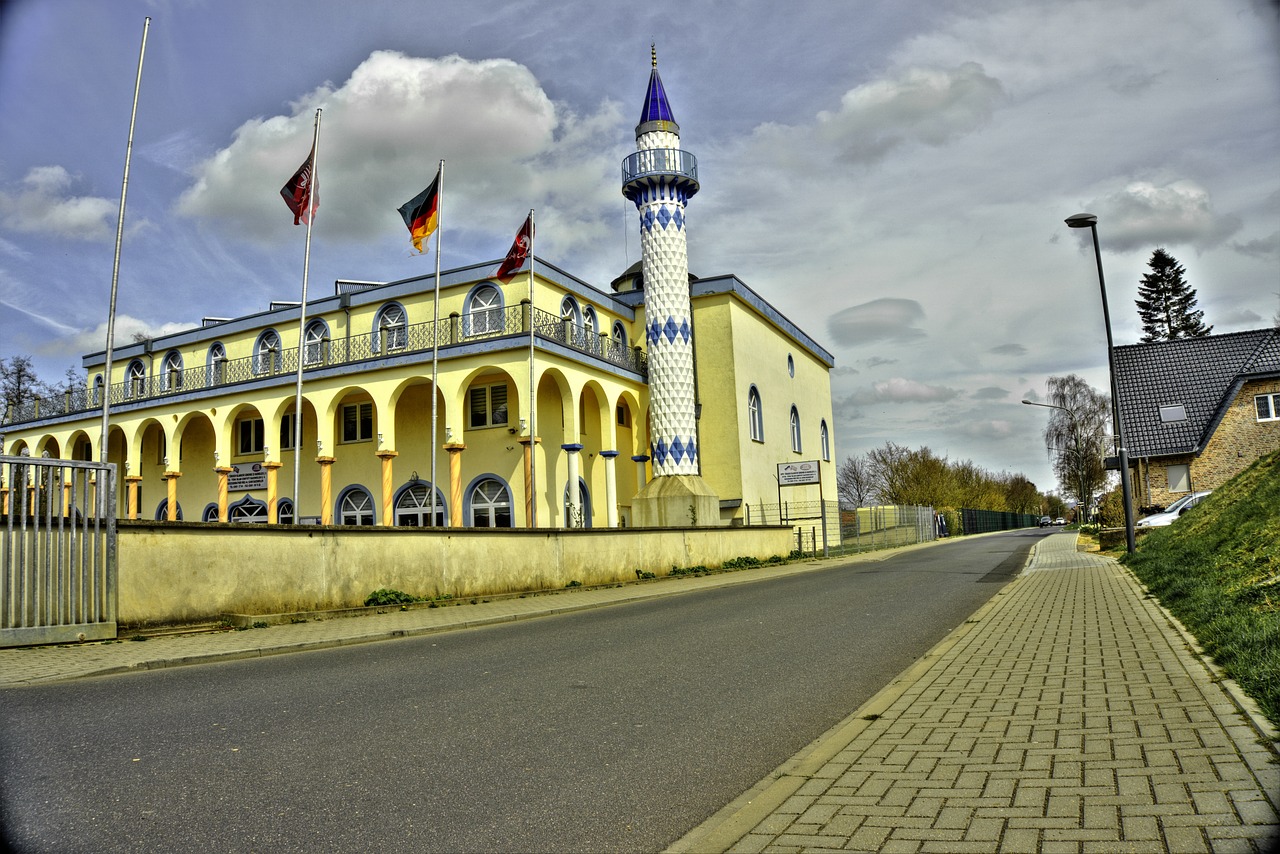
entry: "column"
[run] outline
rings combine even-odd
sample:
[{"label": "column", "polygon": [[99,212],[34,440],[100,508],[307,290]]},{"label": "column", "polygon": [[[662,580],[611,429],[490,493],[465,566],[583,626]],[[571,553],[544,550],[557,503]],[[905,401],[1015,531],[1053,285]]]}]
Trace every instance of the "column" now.
[{"label": "column", "polygon": [[393,461],[399,452],[388,450],[382,450],[375,453],[381,461],[381,515],[383,526],[394,526],[393,489],[394,484],[393,473]]},{"label": "column", "polygon": [[565,528],[576,528],[585,527],[585,517],[580,502],[581,498],[579,484],[579,459],[578,454],[584,446],[580,444],[565,444],[560,447],[568,453],[567,517],[565,521]]},{"label": "column", "polygon": [[162,477],[166,482],[166,488],[167,508],[166,521],[173,522],[178,520],[178,507],[177,484],[178,480],[181,476],[181,472],[173,471],[166,471]]},{"label": "column", "polygon": [[534,503],[536,500],[532,454],[535,445],[540,443],[541,439],[531,439],[527,437],[523,437],[518,440],[523,447],[524,478],[525,495],[526,527],[533,528],[538,527],[535,523]]},{"label": "column", "polygon": [[461,454],[467,447],[462,443],[446,443],[443,448],[449,453],[449,476],[450,480],[449,497],[450,527],[463,527],[462,487],[461,480]]},{"label": "column", "polygon": [[[266,500],[268,512],[268,523],[277,525],[279,521],[278,498],[278,472],[282,465],[279,461],[263,462],[263,466],[267,471],[267,496]],[[296,506],[294,514],[296,521],[297,515]]]},{"label": "column", "polygon": [[[322,525],[328,526],[333,524],[332,487],[332,466],[335,461],[335,457],[319,456],[315,460],[321,467],[321,487],[320,492],[321,512],[320,517]],[[294,514],[298,512],[297,507]]]},{"label": "column", "polygon": [[139,493],[142,476],[125,476],[126,488],[126,503],[127,513],[126,518],[130,520],[136,520],[138,516]]},{"label": "column", "polygon": [[218,477],[217,497],[218,509],[218,522],[225,523],[229,522],[228,512],[228,498],[229,486],[228,482],[229,474],[234,470],[230,467],[215,467],[215,471]]},{"label": "column", "polygon": [[647,484],[646,469],[646,464],[650,458],[648,455],[635,455],[630,458],[637,465],[637,492],[642,491]]},{"label": "column", "polygon": [[70,477],[63,483],[63,492],[62,515],[66,518],[70,518],[72,498],[72,481]]},{"label": "column", "polygon": [[604,460],[605,468],[607,528],[618,528],[618,511],[617,504],[615,463],[619,452],[615,450],[601,451],[600,455]]}]

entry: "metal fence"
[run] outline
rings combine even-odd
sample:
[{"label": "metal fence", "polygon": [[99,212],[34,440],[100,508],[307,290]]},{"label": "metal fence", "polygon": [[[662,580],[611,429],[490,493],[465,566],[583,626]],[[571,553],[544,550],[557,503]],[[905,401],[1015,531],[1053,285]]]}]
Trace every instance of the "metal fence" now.
[{"label": "metal fence", "polygon": [[775,503],[748,503],[743,506],[744,525],[791,525],[796,533],[796,553],[830,556],[889,548],[934,540],[937,536],[934,510],[930,507],[892,505],[842,509],[837,501],[804,501]]},{"label": "metal fence", "polygon": [[11,456],[0,456],[0,647],[115,638],[117,609],[115,465]]},{"label": "metal fence", "polygon": [[[310,340],[303,346],[304,371],[410,354],[422,356],[440,348],[449,348],[489,339],[527,334],[532,323],[535,335],[647,377],[647,354],[639,346],[630,346],[577,322],[540,309],[529,312],[527,303],[502,309],[493,309],[408,325],[392,325],[361,335]],[[140,374],[109,386],[111,406],[218,388],[222,386],[283,375],[296,375],[300,348],[264,348],[249,356],[236,359],[215,358],[206,365],[162,368],[148,376]],[[101,388],[91,391],[81,388],[68,390],[58,396],[24,401],[0,414],[0,423],[17,423],[101,409]]]},{"label": "metal fence", "polygon": [[974,534],[1018,529],[1038,526],[1038,517],[1032,514],[1026,514],[1003,511],[981,510],[966,508],[960,508],[962,534]]}]

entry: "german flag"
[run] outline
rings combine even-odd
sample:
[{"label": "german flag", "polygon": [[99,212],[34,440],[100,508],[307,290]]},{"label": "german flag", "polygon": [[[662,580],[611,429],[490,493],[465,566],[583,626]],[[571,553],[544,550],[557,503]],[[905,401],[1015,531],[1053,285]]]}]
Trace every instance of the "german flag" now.
[{"label": "german flag", "polygon": [[420,254],[424,252],[421,244],[438,228],[439,188],[440,176],[439,171],[435,178],[427,188],[398,209],[410,233],[413,246]]}]

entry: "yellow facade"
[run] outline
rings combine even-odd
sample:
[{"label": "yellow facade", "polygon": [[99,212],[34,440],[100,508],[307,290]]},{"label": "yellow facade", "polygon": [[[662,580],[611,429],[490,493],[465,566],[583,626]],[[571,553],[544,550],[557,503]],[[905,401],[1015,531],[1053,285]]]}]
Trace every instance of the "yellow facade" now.
[{"label": "yellow facade", "polygon": [[[86,391],[5,415],[3,453],[81,459],[100,459],[101,401],[105,386],[111,394],[107,461],[118,464],[120,513],[127,518],[276,522],[276,517],[329,524],[515,526],[544,528],[627,525],[631,502],[650,472],[632,459],[648,455],[645,319],[639,277],[621,277],[607,293],[537,259],[532,288],[527,270],[505,283],[490,278],[494,265],[446,271],[437,296],[433,276],[383,284],[338,282],[334,294],[309,303],[303,348],[302,439],[293,447],[300,308],[294,304],[231,320],[208,320],[202,327],[115,349],[108,378],[102,353],[86,356]],[[722,523],[744,517],[744,503],[835,499],[829,354],[733,276],[692,282],[703,476],[720,498]],[[819,460],[823,485],[778,489],[778,463]],[[424,509],[433,468],[443,509],[437,521]],[[754,390],[761,402],[755,439],[747,401]],[[436,360],[434,463],[431,425],[433,356]],[[792,409],[797,413],[799,450],[793,450]],[[580,485],[576,496],[567,488],[573,476]]]}]

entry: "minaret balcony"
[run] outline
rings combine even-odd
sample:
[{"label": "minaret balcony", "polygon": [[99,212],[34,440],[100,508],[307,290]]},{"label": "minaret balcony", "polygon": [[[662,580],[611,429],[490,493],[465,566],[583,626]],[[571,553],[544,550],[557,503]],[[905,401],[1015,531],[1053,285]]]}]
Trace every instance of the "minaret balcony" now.
[{"label": "minaret balcony", "polygon": [[622,163],[623,194],[629,199],[634,200],[644,188],[663,183],[676,184],[683,190],[686,196],[692,196],[699,188],[696,157],[691,153],[678,149],[649,149],[630,154]]}]

